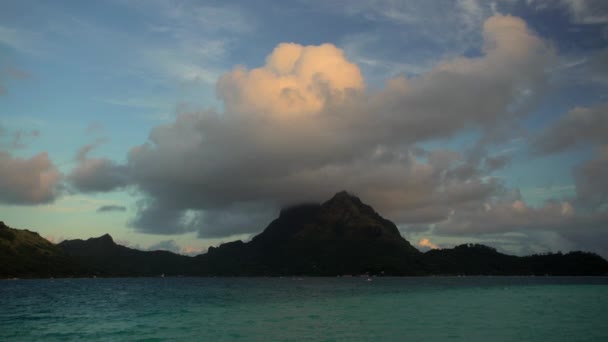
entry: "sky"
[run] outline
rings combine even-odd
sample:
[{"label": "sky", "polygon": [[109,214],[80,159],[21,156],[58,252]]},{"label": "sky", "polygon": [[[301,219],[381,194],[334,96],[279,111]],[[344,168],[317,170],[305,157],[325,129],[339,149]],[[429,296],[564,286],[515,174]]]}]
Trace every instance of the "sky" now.
[{"label": "sky", "polygon": [[576,250],[592,251],[608,257],[608,4],[603,0],[483,0],[219,1],[56,1],[10,0],[0,2],[0,219],[11,227],[34,230],[53,242],[111,234],[118,243],[141,249],[164,249],[189,255],[205,252],[208,247],[238,239],[247,240],[264,229],[283,207],[301,203],[322,202],[345,189],[397,224],[403,236],[423,250],[477,241],[516,255]]}]

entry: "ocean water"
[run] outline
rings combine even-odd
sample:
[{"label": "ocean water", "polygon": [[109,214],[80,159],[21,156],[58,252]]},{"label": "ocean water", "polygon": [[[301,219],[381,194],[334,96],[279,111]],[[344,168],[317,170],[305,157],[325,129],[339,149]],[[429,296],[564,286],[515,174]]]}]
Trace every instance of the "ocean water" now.
[{"label": "ocean water", "polygon": [[0,280],[0,341],[234,341],[528,341],[608,341],[608,278],[530,277],[431,277],[425,278],[374,278],[372,282],[364,278],[192,278]]}]

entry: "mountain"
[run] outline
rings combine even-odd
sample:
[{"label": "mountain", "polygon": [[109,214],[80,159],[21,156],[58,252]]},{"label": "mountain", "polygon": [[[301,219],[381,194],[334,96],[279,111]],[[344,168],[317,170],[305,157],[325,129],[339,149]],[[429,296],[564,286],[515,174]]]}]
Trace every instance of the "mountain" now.
[{"label": "mountain", "polygon": [[430,274],[455,275],[550,275],[561,276],[604,275],[608,274],[608,262],[596,254],[583,252],[557,253],[519,257],[500,253],[493,248],[478,244],[463,244],[450,249],[438,249],[425,252],[424,259]]},{"label": "mountain", "polygon": [[82,276],[157,276],[163,274],[170,276],[184,275],[195,276],[263,276],[296,275],[329,276],[356,274],[401,275],[608,275],[608,262],[596,254],[581,252],[559,253],[519,257],[500,253],[493,248],[477,244],[467,244],[448,249],[439,249],[421,253],[402,237],[396,226],[358,198],[346,192],[340,192],[324,203],[303,204],[283,209],[278,217],[249,242],[236,241],[209,248],[209,252],[192,258],[165,251],[141,251],[116,244],[110,235],[84,240],[67,240],[55,246],[31,231],[11,229],[0,222],[0,278],[21,277]]},{"label": "mountain", "polygon": [[194,263],[192,258],[165,251],[141,251],[116,244],[108,233],[100,237],[83,240],[68,240],[61,242],[58,246],[80,266],[94,275],[101,276],[157,276],[164,274],[173,276],[194,273]]},{"label": "mountain", "polygon": [[77,264],[65,253],[63,249],[41,237],[38,233],[32,232],[28,230],[21,230],[10,228],[0,221],[0,278],[27,277],[38,277],[67,276],[81,271]]},{"label": "mountain", "polygon": [[223,275],[290,275],[297,274],[334,276],[343,274],[384,273],[396,275],[412,275],[421,274],[425,271],[421,260],[422,254],[401,236],[396,226],[376,213],[371,206],[361,203],[360,199],[345,192],[340,192],[323,204],[306,204],[283,209],[278,218],[271,222],[265,230],[247,243],[238,241],[222,245],[217,248],[210,248],[208,253],[197,257],[200,261],[204,273]]}]

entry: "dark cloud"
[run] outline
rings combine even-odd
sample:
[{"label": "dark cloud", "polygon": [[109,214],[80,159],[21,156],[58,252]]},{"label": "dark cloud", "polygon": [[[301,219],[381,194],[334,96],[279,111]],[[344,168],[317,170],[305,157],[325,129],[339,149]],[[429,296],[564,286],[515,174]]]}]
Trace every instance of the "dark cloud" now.
[{"label": "dark cloud", "polygon": [[68,175],[67,179],[79,192],[104,192],[114,190],[128,185],[128,179],[127,168],[109,159],[103,158],[97,158],[95,159],[88,159],[84,161]]},{"label": "dark cloud", "polygon": [[258,231],[276,217],[278,212],[276,207],[263,203],[256,202],[240,203],[234,203],[228,206],[205,210],[186,210],[172,207],[171,203],[162,204],[149,201],[143,201],[137,215],[130,223],[136,230],[147,233],[167,235],[188,233],[197,231],[200,238],[211,238],[224,237],[228,235],[245,234]]},{"label": "dark cloud", "polygon": [[125,206],[113,205],[105,205],[100,207],[95,211],[99,213],[112,212],[123,212],[127,211],[127,208]]},{"label": "dark cloud", "polygon": [[97,139],[96,141],[80,148],[76,155],[76,160],[78,164],[67,177],[67,181],[77,190],[81,192],[105,192],[128,186],[129,181],[128,168],[109,159],[105,158],[89,158],[88,155],[91,151],[105,141],[105,139]]},{"label": "dark cloud", "polygon": [[0,202],[7,204],[16,204],[29,205],[47,203],[52,202],[59,194],[61,175],[46,153],[40,153],[28,159],[23,159],[11,156],[9,153],[0,151]]},{"label": "dark cloud", "polygon": [[594,158],[583,163],[575,169],[575,180],[577,196],[578,200],[587,205],[594,207],[600,207],[608,202],[608,144],[599,148]]},{"label": "dark cloud", "polygon": [[177,207],[169,201],[165,203],[157,199],[146,199],[138,202],[139,207],[135,217],[128,224],[140,231],[152,234],[168,235],[177,234],[182,234],[195,231],[199,220],[199,213],[195,211],[188,212],[181,207]]},{"label": "dark cloud", "polygon": [[538,152],[545,153],[557,153],[586,143],[599,144],[608,144],[608,110],[608,104],[603,104],[590,108],[578,107],[565,114],[547,129],[540,134],[538,138],[533,141],[533,145]]},{"label": "dark cloud", "polygon": [[564,11],[570,17],[570,21],[575,24],[586,25],[608,24],[608,3],[603,0],[499,0],[500,5],[513,5],[530,7],[537,11],[549,10],[551,11],[560,10]]},{"label": "dark cloud", "polygon": [[561,0],[564,5],[568,6],[575,22],[582,24],[608,24],[608,3],[603,0]]},{"label": "dark cloud", "polygon": [[544,153],[555,153],[583,145],[591,145],[597,150],[595,156],[575,168],[574,173],[577,197],[580,204],[595,207],[602,206],[608,199],[608,181],[605,175],[608,174],[608,129],[608,104],[603,104],[588,108],[578,107],[563,115],[557,122],[541,133],[538,139],[533,142],[537,151]]},{"label": "dark cloud", "polygon": [[498,155],[496,156],[489,156],[485,158],[484,162],[486,170],[491,172],[492,171],[498,170],[503,168],[508,165],[512,158],[508,155]]},{"label": "dark cloud", "polygon": [[[584,67],[584,77],[591,81],[600,82],[598,83],[608,84],[608,48],[604,48],[590,58],[588,63]],[[606,38],[608,41],[608,26],[606,26],[605,33],[607,33]]]}]

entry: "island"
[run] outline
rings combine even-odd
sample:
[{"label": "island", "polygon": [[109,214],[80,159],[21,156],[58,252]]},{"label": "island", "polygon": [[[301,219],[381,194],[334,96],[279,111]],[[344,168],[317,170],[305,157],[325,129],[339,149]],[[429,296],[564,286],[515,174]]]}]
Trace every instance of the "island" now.
[{"label": "island", "polygon": [[342,190],[324,203],[307,203],[286,208],[258,235],[247,242],[236,241],[209,248],[207,253],[191,257],[164,251],[143,251],[116,244],[109,234],[86,240],[67,240],[55,245],[32,231],[11,228],[0,221],[0,278],[100,277],[191,276],[334,276],[357,275],[394,276],[474,275],[598,276],[608,275],[608,262],[599,255],[587,252],[551,253],[539,255],[517,256],[504,254],[491,247],[478,244],[465,244],[446,249],[437,249],[421,252],[403,237],[394,223],[384,218],[371,207],[352,194]]}]

